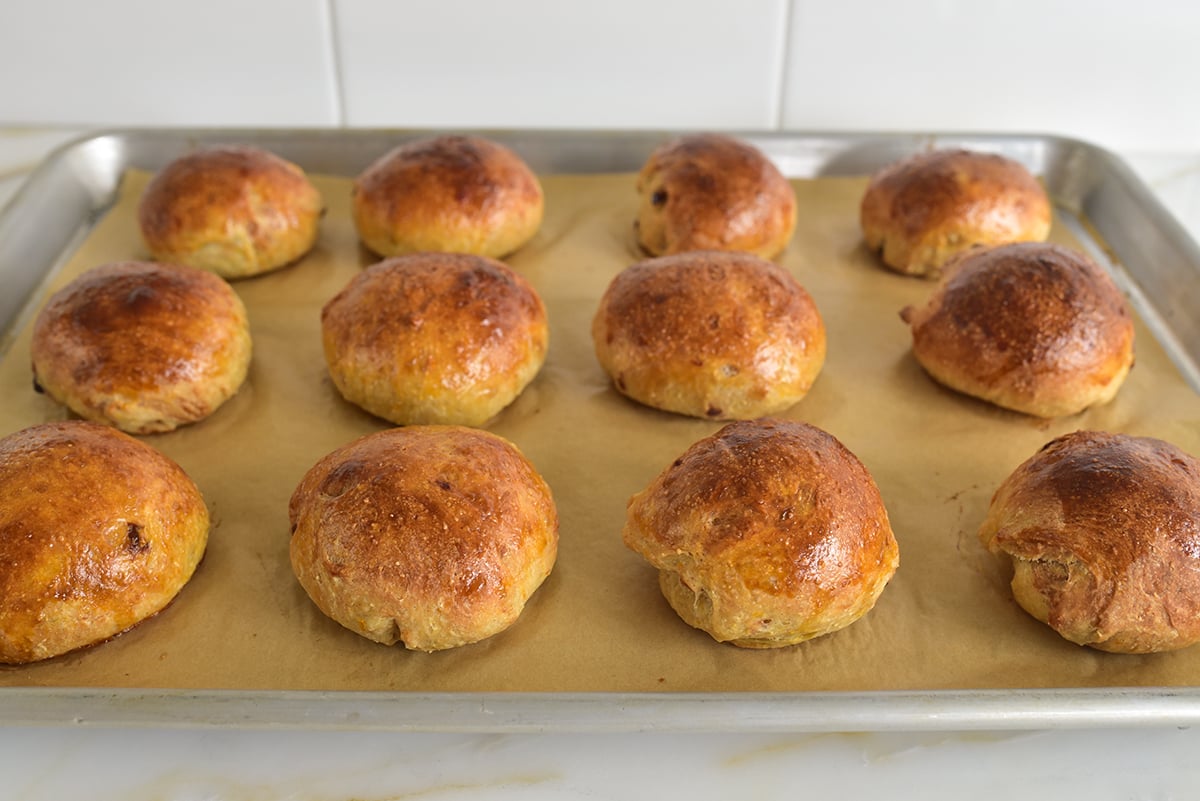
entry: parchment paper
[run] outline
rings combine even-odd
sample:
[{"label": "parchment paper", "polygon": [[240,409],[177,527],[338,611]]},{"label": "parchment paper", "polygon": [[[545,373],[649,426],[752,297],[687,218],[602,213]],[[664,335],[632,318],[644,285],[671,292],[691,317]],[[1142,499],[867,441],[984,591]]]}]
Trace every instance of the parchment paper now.
[{"label": "parchment paper", "polygon": [[[1144,328],[1138,328],[1137,365],[1114,403],[1068,419],[1044,423],[946,391],[929,380],[909,354],[910,337],[897,312],[924,299],[933,284],[885,272],[862,246],[856,212],[866,179],[796,180],[800,222],[795,239],[780,260],[810,290],[828,324],[828,361],[812,393],[786,415],[813,423],[837,436],[864,462],[879,484],[901,547],[901,567],[872,612],[847,630],[781,650],[748,651],[717,643],[681,622],[661,597],[654,572],[619,541],[626,501],[692,443],[722,425],[653,411],[615,394],[594,358],[588,329],[601,292],[619,271],[639,258],[630,226],[637,207],[632,175],[544,176],[547,215],[537,238],[507,261],[537,287],[548,307],[552,340],[545,369],[521,397],[486,428],[513,440],[540,470],[554,491],[562,522],[558,566],[513,628],[482,643],[430,655],[371,643],[324,617],[299,587],[288,564],[287,500],[302,474],[322,455],[355,437],[388,426],[342,401],[327,378],[319,341],[319,310],[355,273],[374,260],[357,243],[348,212],[348,179],[316,177],[328,207],[316,252],[282,271],[233,284],[249,309],[254,346],[252,370],[242,391],[208,420],[176,432],[143,438],[179,462],[203,490],[215,520],[206,557],[193,579],[167,610],[109,642],[36,665],[0,670],[0,684],[158,688],[473,691],[761,691],[1181,685],[1200,682],[1200,647],[1164,655],[1115,656],[1071,645],[1021,611],[1010,598],[1007,567],[980,547],[975,534],[997,483],[1050,438],[1076,429],[1091,428],[1157,436],[1200,454],[1200,403]],[[119,198],[48,290],[100,262],[146,257],[133,218],[147,175],[129,173]],[[28,330],[22,330],[0,364],[0,435],[67,414],[31,388]],[[1051,238],[1072,242],[1060,224]]]}]

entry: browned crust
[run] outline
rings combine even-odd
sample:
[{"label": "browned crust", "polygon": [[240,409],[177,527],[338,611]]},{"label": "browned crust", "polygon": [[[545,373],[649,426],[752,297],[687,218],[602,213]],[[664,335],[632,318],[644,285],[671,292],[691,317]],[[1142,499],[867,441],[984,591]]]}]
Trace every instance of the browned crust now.
[{"label": "browned crust", "polygon": [[423,251],[470,253],[499,258],[518,249],[534,236],[542,221],[545,203],[540,183],[526,163],[513,150],[481,137],[456,135],[419,140],[397,147],[371,164],[354,182],[352,208],[356,228],[365,246],[384,257]]},{"label": "browned crust", "polygon": [[301,585],[324,613],[363,637],[387,644],[402,642],[409,648],[428,651],[452,648],[488,637],[510,626],[553,567],[557,550],[557,512],[549,489],[535,469],[511,443],[485,431],[456,427],[429,426],[387,430],[363,437],[322,458],[303,478],[290,500],[291,562]]},{"label": "browned crust", "polygon": [[535,376],[543,364],[548,344],[548,329],[544,304],[532,286],[521,276],[499,262],[485,257],[462,254],[421,253],[384,260],[359,274],[323,308],[321,321],[325,355],[334,383],[345,398],[379,416],[399,424],[442,423],[481,425],[505,408]]},{"label": "browned crust", "polygon": [[597,358],[621,393],[655,408],[710,419],[746,419],[782,411],[799,401],[809,391],[823,365],[826,351],[825,325],[812,298],[788,272],[765,260],[746,253],[696,251],[642,261],[621,272],[609,285],[593,319],[592,334]]},{"label": "browned crust", "polygon": [[249,146],[228,145],[200,149],[176,159],[158,173],[145,190],[137,212],[143,238],[154,259],[209,270],[229,279],[261,274],[292,263],[308,252],[316,242],[324,202],[301,168],[263,149]]},{"label": "browned crust", "polygon": [[236,392],[245,379],[251,354],[251,342],[244,304],[230,286],[216,275],[192,268],[146,262],[120,262],[100,266],[85,272],[51,296],[34,321],[30,356],[36,385],[80,416],[134,433],[167,431],[205,418]]},{"label": "browned crust", "polygon": [[1179,649],[1200,641],[1200,462],[1169,443],[1155,439],[1100,432],[1081,431],[1055,439],[1019,467],[997,489],[978,536],[991,551],[1011,555],[1015,566],[1013,594],[1026,610],[1070,641],[1111,652],[1144,653]]},{"label": "browned crust", "polygon": [[665,255],[692,250],[728,250],[749,252],[769,259],[786,248],[796,225],[796,198],[788,181],[762,152],[748,143],[726,135],[705,133],[677,137],[655,148],[641,170],[637,182],[640,204],[636,225],[639,244],[651,255]]},{"label": "browned crust", "polygon": [[905,309],[901,315],[911,324],[914,356],[936,380],[954,389],[1016,411],[1047,418],[1069,415],[1113,398],[1134,362],[1134,326],[1124,298],[1109,276],[1083,254],[1053,244],[1021,243],[970,251],[949,264],[946,276],[923,307]]},{"label": "browned crust", "polygon": [[715,434],[694,444],[629,504],[623,541],[660,570],[660,584],[669,602],[686,622],[710,633],[715,639],[754,649],[789,645],[840,629],[868,612],[899,564],[898,548],[880,494],[866,468],[836,438],[806,423],[779,420],[731,423]]},{"label": "browned crust", "polygon": [[198,489],[174,462],[146,445],[108,427],[80,420],[36,425],[0,439],[0,613],[0,663],[25,663],[45,659],[105,640],[163,609],[188,581],[204,553],[209,525],[208,513]]},{"label": "browned crust", "polygon": [[1002,156],[963,150],[935,150],[914,155],[883,168],[872,177],[861,203],[860,218],[867,247],[880,252],[883,263],[893,270],[908,274],[936,277],[949,258],[976,245],[993,245],[1025,241],[1045,241],[1052,223],[1052,206],[1042,185],[1022,164]]}]

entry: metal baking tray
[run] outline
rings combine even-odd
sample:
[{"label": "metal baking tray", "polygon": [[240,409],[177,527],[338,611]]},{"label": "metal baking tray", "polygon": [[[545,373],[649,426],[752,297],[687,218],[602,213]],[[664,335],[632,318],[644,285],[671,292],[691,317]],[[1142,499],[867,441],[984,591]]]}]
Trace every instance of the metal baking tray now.
[{"label": "metal baking tray", "polygon": [[[424,731],[847,731],[1007,729],[1195,724],[1200,721],[1200,687],[760,693],[470,693],[172,690],[101,688],[0,687],[0,721],[10,724],[340,728]],[[963,147],[1012,156],[1043,177],[1062,217],[1094,257],[1109,268],[1188,383],[1200,392],[1200,248],[1129,168],[1114,155],[1082,141],[1043,135],[772,133],[737,132],[768,154],[789,177],[863,176],[906,154],[932,147]],[[39,291],[113,202],[125,169],[157,170],[189,146],[236,141],[261,145],[315,172],[352,176],[395,143],[438,131],[357,130],[284,131],[205,129],[201,130],[117,130],[91,134],[59,148],[34,172],[0,217],[0,354],[32,313]],[[634,172],[649,151],[673,132],[481,131],[483,135],[515,147],[538,173]]]}]

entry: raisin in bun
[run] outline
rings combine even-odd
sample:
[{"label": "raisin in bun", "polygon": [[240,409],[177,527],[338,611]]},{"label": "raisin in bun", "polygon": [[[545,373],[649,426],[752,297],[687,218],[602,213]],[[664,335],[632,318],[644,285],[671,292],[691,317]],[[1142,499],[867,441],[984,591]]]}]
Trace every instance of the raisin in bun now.
[{"label": "raisin in bun", "polygon": [[34,321],[31,352],[35,385],[85,419],[111,424],[127,432],[141,434],[167,431],[206,418],[237,392],[246,377],[251,356],[251,339],[244,305],[232,288],[217,275],[193,268],[149,262],[122,262],[93,267],[53,294]]},{"label": "raisin in bun", "polygon": [[260,148],[247,146],[217,146],[197,150],[172,161],[153,178],[141,198],[138,215],[143,238],[154,259],[209,270],[229,279],[253,276],[288,265],[306,254],[316,242],[324,201],[300,167]]},{"label": "raisin in bun", "polygon": [[868,248],[880,252],[883,263],[892,270],[905,274],[936,277],[949,258],[974,246],[1046,240],[1052,223],[1052,206],[1040,182],[1020,163],[1002,156],[963,150],[937,150],[916,154],[883,168],[872,177],[861,202],[861,225]]},{"label": "raisin in bun", "polygon": [[209,529],[209,514],[198,489],[178,465],[152,448],[112,428],[84,421],[39,424],[0,439],[0,571],[0,662],[16,664],[42,660],[108,639],[163,609],[188,582],[204,553]]},{"label": "raisin in bun", "polygon": [[906,307],[900,316],[911,325],[914,357],[934,379],[955,390],[1019,412],[1045,418],[1070,415],[1114,398],[1134,362],[1134,326],[1124,298],[1109,276],[1085,255],[1060,246],[1042,243],[1021,243],[969,251],[952,262],[938,287],[922,307]]},{"label": "raisin in bun", "polygon": [[543,218],[544,200],[541,184],[526,163],[509,148],[478,136],[441,136],[403,144],[379,158],[358,175],[352,190],[352,216],[364,246],[384,257],[423,251],[471,253],[498,258],[517,250],[536,234]]},{"label": "raisin in bun", "polygon": [[1200,462],[1169,443],[1155,439],[1100,432],[1081,431],[1055,439],[1019,467],[998,487],[978,536],[990,551],[1011,557],[1014,569],[1012,592],[1021,607],[1071,642],[1110,652],[1144,653],[1182,649],[1200,640]]},{"label": "raisin in bun", "polygon": [[668,411],[709,419],[748,419],[776,413],[793,405],[806,395],[823,366],[826,349],[825,326],[812,298],[788,272],[770,262],[747,253],[694,251],[642,261],[623,270],[609,285],[594,316],[592,334],[596,356],[619,392],[644,404]]},{"label": "raisin in bun", "polygon": [[558,540],[556,508],[546,483],[513,444],[486,431],[452,426],[419,426],[382,431],[359,439],[327,455],[308,471],[290,499],[291,563],[301,585],[324,614],[363,637],[386,645],[401,642],[411,650],[435,651],[474,643],[511,626],[555,564]]},{"label": "raisin in bun", "polygon": [[737,250],[771,258],[786,248],[796,225],[796,198],[788,181],[762,152],[748,143],[726,135],[707,133],[677,137],[655,148],[642,168],[636,181],[641,204],[635,224],[639,245],[654,257],[692,250]]},{"label": "raisin in bun", "polygon": [[378,416],[398,424],[449,424],[482,425],[513,401],[542,368],[549,340],[544,304],[529,282],[500,262],[485,257],[463,254],[422,253],[385,259],[360,273],[322,309],[321,322],[325,356],[332,381],[345,399]]},{"label": "raisin in bun", "polygon": [[749,648],[769,648],[795,644],[843,628],[868,613],[899,564],[899,552],[880,493],[866,468],[836,438],[806,423],[779,420],[735,422],[695,444],[629,502],[623,541],[659,571],[659,584],[666,599],[684,621],[709,633],[715,640]]}]

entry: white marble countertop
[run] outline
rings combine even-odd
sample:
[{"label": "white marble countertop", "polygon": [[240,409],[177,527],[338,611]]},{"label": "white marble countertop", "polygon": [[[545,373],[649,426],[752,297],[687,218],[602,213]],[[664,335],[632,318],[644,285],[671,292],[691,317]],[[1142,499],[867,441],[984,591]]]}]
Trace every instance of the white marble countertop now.
[{"label": "white marble countertop", "polygon": [[[1014,797],[1073,799],[1188,799],[1200,796],[1200,730],[1171,728],[994,732],[890,732],[863,734],[437,734],[396,732],[67,727],[0,727],[0,799],[7,801],[60,801],[66,799],[141,801],[382,801],[394,799],[636,799],[823,798],[1006,799]],[[1184,153],[1120,153],[1195,237],[1200,240],[1200,151]],[[77,135],[73,131],[0,130],[0,207],[7,202],[46,152]]]}]

